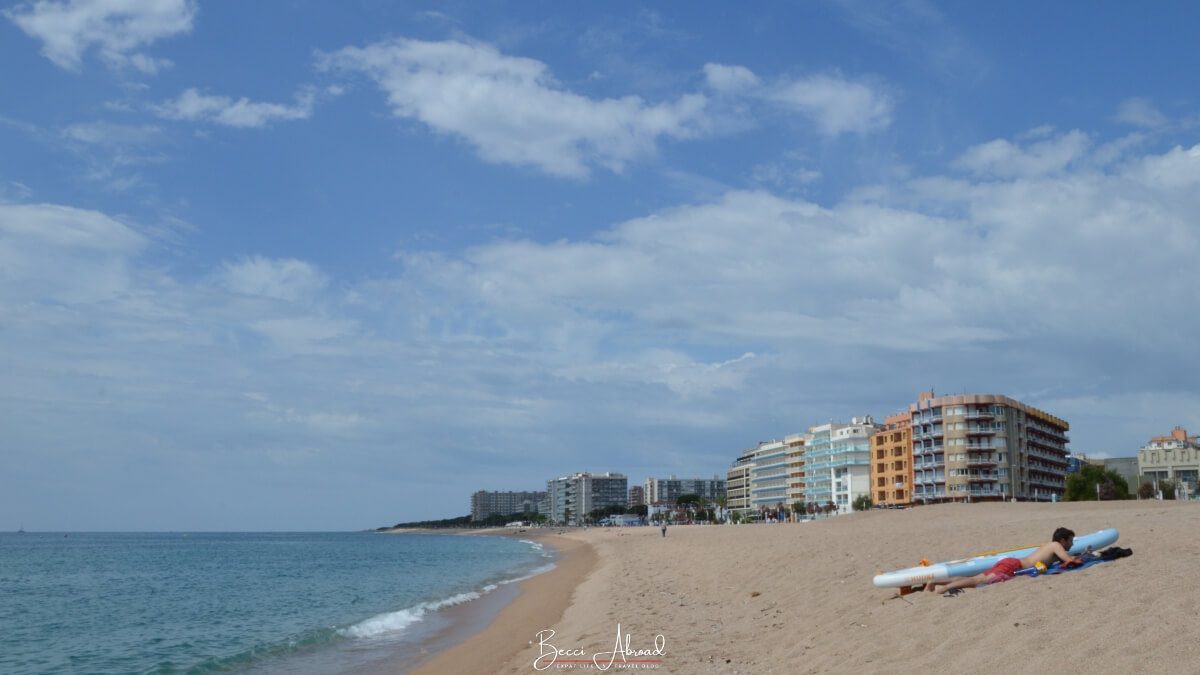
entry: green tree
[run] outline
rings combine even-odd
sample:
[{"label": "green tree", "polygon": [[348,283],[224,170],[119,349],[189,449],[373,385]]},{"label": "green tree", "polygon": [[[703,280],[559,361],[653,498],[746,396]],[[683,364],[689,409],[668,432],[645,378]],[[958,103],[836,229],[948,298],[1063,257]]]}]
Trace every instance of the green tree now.
[{"label": "green tree", "polygon": [[853,511],[863,511],[871,509],[873,505],[871,498],[868,494],[863,494],[854,499],[852,505]]},{"label": "green tree", "polygon": [[690,504],[694,504],[698,505],[702,503],[702,497],[697,494],[685,494],[679,496],[676,501],[677,506],[684,506]]},{"label": "green tree", "polygon": [[630,507],[628,513],[642,517],[646,517],[648,510],[648,506],[644,504],[641,504]]},{"label": "green tree", "polygon": [[1067,477],[1064,501],[1085,501],[1123,499],[1129,499],[1129,489],[1126,480],[1113,470],[1106,470],[1101,466],[1090,464],[1086,464],[1081,467],[1080,471]]}]

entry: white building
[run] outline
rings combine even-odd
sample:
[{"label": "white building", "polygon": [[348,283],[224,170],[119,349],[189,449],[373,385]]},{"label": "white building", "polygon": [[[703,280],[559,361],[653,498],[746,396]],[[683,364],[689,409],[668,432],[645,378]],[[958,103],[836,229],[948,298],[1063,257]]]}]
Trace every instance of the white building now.
[{"label": "white building", "polygon": [[806,502],[823,505],[832,501],[839,514],[851,511],[853,501],[862,495],[870,495],[870,438],[879,427],[870,416],[852,418],[849,424],[831,423],[810,427],[804,452],[804,464],[803,491]]},{"label": "white building", "polygon": [[612,472],[600,473],[580,472],[547,481],[548,515],[551,521],[556,523],[577,524],[582,522],[581,518],[595,509],[616,505],[628,506],[628,480],[624,474]]}]

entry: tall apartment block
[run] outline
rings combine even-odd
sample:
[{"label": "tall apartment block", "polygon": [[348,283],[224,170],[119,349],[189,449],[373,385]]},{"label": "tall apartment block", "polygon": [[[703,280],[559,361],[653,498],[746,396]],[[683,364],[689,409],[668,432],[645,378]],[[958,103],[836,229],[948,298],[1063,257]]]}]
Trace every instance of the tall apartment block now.
[{"label": "tall apartment block", "polygon": [[785,437],[784,442],[787,447],[788,475],[788,484],[787,505],[806,503],[803,487],[805,458],[805,445],[807,441],[807,436],[803,434],[794,434]]},{"label": "tall apartment block", "polygon": [[911,428],[911,415],[905,411],[885,418],[883,426],[871,437],[871,452],[870,479],[872,500],[875,505],[892,506],[902,506],[911,504],[914,484],[913,451]]},{"label": "tall apartment block", "polygon": [[849,424],[831,423],[810,427],[804,453],[804,478],[802,482],[806,501],[821,504],[832,502],[840,513],[848,512],[853,502],[858,496],[870,493],[871,439],[878,427],[870,416],[852,418]]},{"label": "tall apartment block", "polygon": [[766,509],[773,509],[787,505],[789,485],[788,472],[788,447],[785,442],[776,440],[759,443],[754,453],[754,460],[750,473],[749,506],[751,510],[758,511]]},{"label": "tall apartment block", "polygon": [[545,499],[547,493],[543,492],[487,491],[480,490],[471,495],[471,520],[476,521],[482,520],[493,514],[505,516],[523,513],[537,513],[539,509],[539,503]]},{"label": "tall apartment block", "polygon": [[572,524],[581,522],[581,517],[596,509],[615,505],[628,506],[628,480],[624,474],[613,472],[600,473],[580,472],[547,481],[548,512],[551,522]]},{"label": "tall apartment block", "polygon": [[1068,450],[1068,422],[1048,413],[1005,396],[988,394],[968,394],[936,397],[932,391],[919,393],[917,402],[910,405],[914,474],[913,502],[924,502],[951,500],[1012,498],[1047,501],[1061,498],[1064,490]]},{"label": "tall apartment block", "polygon": [[752,448],[742,452],[727,472],[726,490],[727,500],[726,508],[731,511],[743,512],[748,510],[750,506],[749,496],[751,472],[754,466],[754,458],[757,448]]},{"label": "tall apartment block", "polygon": [[[1200,474],[1200,439],[1196,436],[1188,436],[1186,429],[1177,425],[1169,435],[1154,437],[1138,451],[1137,463],[1141,482],[1151,482],[1170,479],[1186,485],[1186,493],[1195,495]],[[1130,485],[1131,489],[1136,490],[1137,485]]]},{"label": "tall apartment block", "polygon": [[679,497],[690,494],[699,496],[711,503],[720,498],[726,496],[726,479],[721,479],[716,476],[710,479],[697,478],[683,479],[672,476],[668,478],[647,478],[645,482],[644,491],[647,504],[675,504]]}]

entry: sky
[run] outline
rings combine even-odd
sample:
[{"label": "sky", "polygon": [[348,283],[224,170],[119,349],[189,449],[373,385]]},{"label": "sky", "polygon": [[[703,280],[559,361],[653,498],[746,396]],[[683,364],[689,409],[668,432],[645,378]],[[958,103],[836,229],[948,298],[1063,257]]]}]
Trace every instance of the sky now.
[{"label": "sky", "polygon": [[1068,420],[1073,452],[1123,457],[1177,425],[1200,432],[1196,336],[1200,331],[1200,95],[1199,4],[882,2],[730,3],[379,2],[375,1],[38,0],[0,3],[0,505],[0,530],[343,530],[467,514],[472,491],[544,489],[546,479],[579,471],[622,471],[636,484],[649,476],[722,476],[742,449],[832,420],[904,411],[921,390],[1004,394]]}]

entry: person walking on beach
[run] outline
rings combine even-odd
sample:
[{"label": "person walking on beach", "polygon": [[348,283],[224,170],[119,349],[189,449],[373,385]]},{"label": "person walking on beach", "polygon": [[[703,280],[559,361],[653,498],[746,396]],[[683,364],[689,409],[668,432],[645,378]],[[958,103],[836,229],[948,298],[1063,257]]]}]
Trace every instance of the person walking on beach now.
[{"label": "person walking on beach", "polygon": [[1049,564],[1056,558],[1065,563],[1080,562],[1078,558],[1072,557],[1069,553],[1076,533],[1066,528],[1060,527],[1053,532],[1052,541],[1039,547],[1035,552],[1023,558],[1007,557],[1002,559],[987,571],[977,575],[940,583],[931,582],[927,584],[925,590],[929,592],[943,592],[1006,581],[1013,578],[1019,570],[1034,566],[1038,563]]},{"label": "person walking on beach", "polygon": [[665,537],[667,532],[667,523],[664,521],[661,527],[662,537],[666,538]]}]

